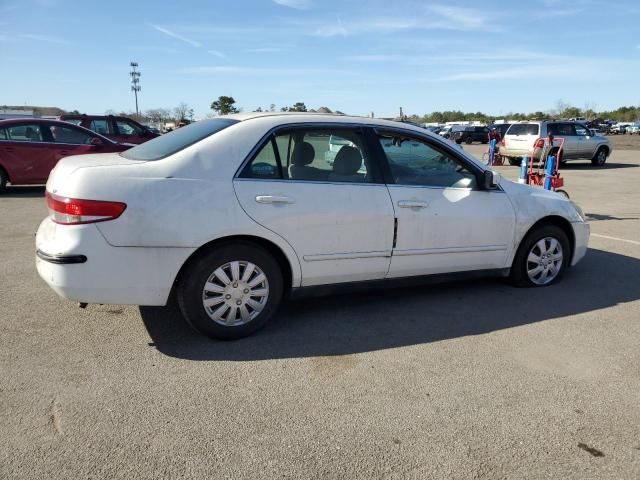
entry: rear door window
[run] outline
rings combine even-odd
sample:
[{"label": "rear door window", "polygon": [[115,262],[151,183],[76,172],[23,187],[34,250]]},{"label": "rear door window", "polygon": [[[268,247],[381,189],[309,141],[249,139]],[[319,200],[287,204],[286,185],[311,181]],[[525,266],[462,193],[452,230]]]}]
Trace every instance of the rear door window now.
[{"label": "rear door window", "polygon": [[99,134],[104,135],[108,135],[109,133],[108,123],[106,119],[94,119],[90,121],[89,129]]},{"label": "rear door window", "polygon": [[6,127],[6,140],[22,142],[44,142],[39,124],[28,124],[20,124]]},{"label": "rear door window", "polygon": [[129,136],[134,135],[143,135],[144,133],[142,129],[138,126],[132,122],[125,120],[119,120],[119,119],[115,121],[117,130],[118,130],[120,135],[125,135]]},{"label": "rear door window", "polygon": [[511,126],[507,132],[507,135],[539,135],[539,125],[531,123],[532,124],[526,123],[521,124],[515,124],[511,125]]}]

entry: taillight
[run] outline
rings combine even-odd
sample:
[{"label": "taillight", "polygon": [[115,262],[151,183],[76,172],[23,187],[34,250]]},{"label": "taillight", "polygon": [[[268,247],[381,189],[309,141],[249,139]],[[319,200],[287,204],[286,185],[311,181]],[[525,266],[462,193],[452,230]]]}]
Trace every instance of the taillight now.
[{"label": "taillight", "polygon": [[540,138],[535,142],[534,147],[535,148],[544,148],[545,144],[545,140],[541,138]]},{"label": "taillight", "polygon": [[69,225],[93,223],[116,219],[123,213],[126,208],[126,204],[119,202],[78,199],[59,196],[46,191],[46,196],[47,204],[52,221],[59,224]]}]

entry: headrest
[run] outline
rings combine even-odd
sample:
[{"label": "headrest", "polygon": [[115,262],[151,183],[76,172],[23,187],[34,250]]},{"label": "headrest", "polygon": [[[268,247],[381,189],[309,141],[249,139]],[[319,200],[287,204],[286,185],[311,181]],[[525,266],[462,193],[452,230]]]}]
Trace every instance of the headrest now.
[{"label": "headrest", "polygon": [[357,173],[362,164],[362,158],[360,152],[357,148],[349,146],[343,146],[337,154],[334,161],[333,170],[334,173],[344,175],[349,175]]},{"label": "headrest", "polygon": [[291,165],[301,166],[308,165],[314,161],[315,155],[315,151],[313,147],[310,143],[306,142],[301,143],[296,145],[293,151]]}]

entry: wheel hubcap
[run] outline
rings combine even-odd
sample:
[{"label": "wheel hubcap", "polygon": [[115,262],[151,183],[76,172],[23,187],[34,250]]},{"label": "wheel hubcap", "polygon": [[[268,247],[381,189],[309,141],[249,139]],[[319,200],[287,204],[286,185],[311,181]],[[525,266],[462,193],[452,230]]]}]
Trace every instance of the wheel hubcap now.
[{"label": "wheel hubcap", "polygon": [[563,250],[559,241],[552,237],[547,237],[540,240],[533,245],[527,258],[527,271],[528,277],[534,284],[541,285],[547,284],[557,277],[562,267],[563,261]]},{"label": "wheel hubcap", "polygon": [[224,326],[235,326],[245,324],[251,321],[260,314],[267,302],[269,294],[269,284],[266,276],[258,266],[248,261],[233,261],[225,264],[216,269],[209,277],[204,285],[202,300],[205,311],[212,320]]}]

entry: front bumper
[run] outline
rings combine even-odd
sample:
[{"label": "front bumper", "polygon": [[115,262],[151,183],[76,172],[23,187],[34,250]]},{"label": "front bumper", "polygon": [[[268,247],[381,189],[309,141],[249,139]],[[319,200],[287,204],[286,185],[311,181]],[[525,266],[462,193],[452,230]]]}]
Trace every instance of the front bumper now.
[{"label": "front bumper", "polygon": [[165,305],[175,279],[182,265],[195,249],[190,248],[144,247],[114,247],[107,242],[94,224],[78,225],[58,225],[47,218],[41,223],[36,236],[36,268],[42,279],[59,295],[64,298],[85,303],[127,304],[140,305]]},{"label": "front bumper", "polygon": [[584,222],[574,222],[571,224],[573,229],[575,241],[575,246],[571,263],[571,267],[575,265],[584,257],[586,253],[588,248],[588,244],[590,233],[590,227],[588,223]]}]

